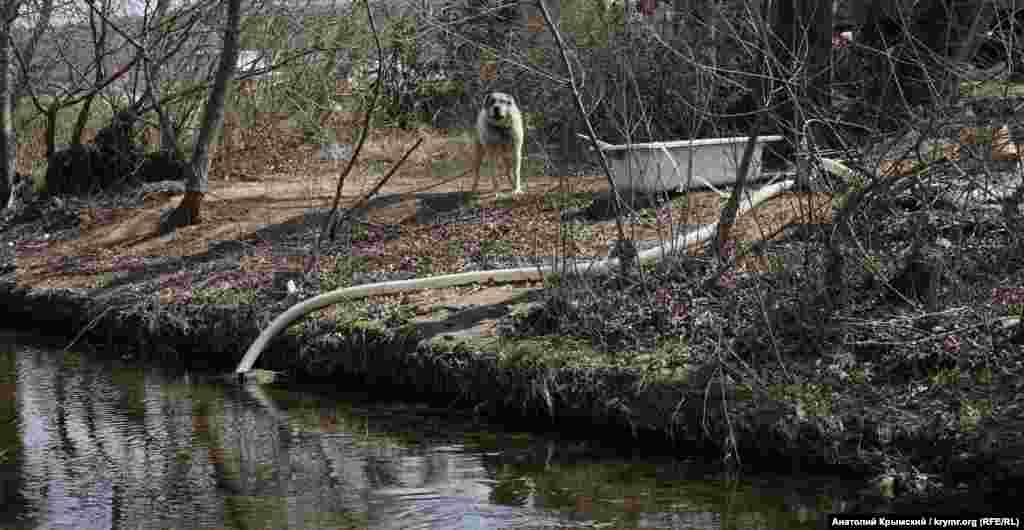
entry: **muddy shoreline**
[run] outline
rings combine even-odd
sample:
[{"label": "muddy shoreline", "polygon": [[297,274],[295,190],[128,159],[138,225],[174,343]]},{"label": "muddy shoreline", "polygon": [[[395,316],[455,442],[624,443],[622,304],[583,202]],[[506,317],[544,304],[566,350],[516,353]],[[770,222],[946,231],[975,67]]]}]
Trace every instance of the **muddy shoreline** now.
[{"label": "muddy shoreline", "polygon": [[[415,297],[338,307],[292,326],[261,357],[256,367],[280,372],[294,381],[315,381],[466,410],[540,430],[558,430],[576,437],[615,440],[631,450],[664,447],[684,453],[705,452],[709,458],[736,458],[751,468],[826,470],[899,485],[894,499],[869,487],[866,494],[875,504],[889,506],[963,496],[965,490],[1003,495],[1024,484],[1024,458],[1017,442],[984,445],[985,437],[949,437],[944,429],[930,427],[928,411],[887,407],[885,387],[862,402],[855,391],[836,399],[828,416],[810,417],[800,411],[808,395],[766,395],[743,383],[744,373],[698,359],[712,359],[712,336],[686,345],[696,361],[672,368],[668,378],[634,361],[591,363],[586,345],[566,337],[504,333],[523,312],[545,300],[544,286],[536,285],[522,291],[462,304],[476,291],[464,290],[430,301],[424,314],[403,314]],[[323,287],[303,283],[291,294],[286,283],[302,279],[288,268],[236,275],[257,249],[245,241],[222,241],[200,256],[155,257],[132,263],[89,288],[34,288],[18,281],[19,258],[38,261],[52,258],[20,243],[78,237],[80,218],[51,200],[34,203],[37,213],[3,224],[4,267],[0,290],[7,325],[67,338],[73,348],[149,363],[166,363],[213,375],[230,373],[250,343],[274,316]],[[183,298],[177,295],[193,286],[165,281],[168,273],[205,281],[224,273],[248,295],[241,303],[228,298]],[[741,297],[725,305],[703,296],[709,314],[726,314],[728,304],[742,303],[743,285],[734,294],[718,293],[725,299]],[[58,276],[82,264],[65,258],[48,264]],[[812,372],[793,352],[787,353],[796,370]],[[492,323],[489,334],[473,331],[483,319]],[[388,279],[372,273],[358,279],[359,283]],[[899,311],[892,303],[875,308],[887,314]],[[1017,429],[1008,423],[1001,433]]]},{"label": "muddy shoreline", "polygon": [[[635,369],[584,371],[508,364],[488,349],[488,343],[437,338],[419,342],[414,334],[368,323],[350,328],[346,339],[336,333],[318,334],[314,326],[302,326],[305,337],[289,333],[276,340],[260,361],[261,368],[282,372],[297,381],[325,383],[390,399],[408,399],[473,412],[510,425],[600,440],[633,452],[669,450],[721,459],[723,448],[713,441],[726,435],[726,422],[720,411],[721,392],[706,393],[707,387],[699,380],[690,385],[646,383]],[[103,357],[116,356],[144,363],[171,364],[211,375],[229,372],[258,332],[257,323],[287,306],[182,307],[149,313],[136,296],[91,297],[75,290],[34,290],[16,286],[9,277],[0,281],[0,299],[5,304],[5,325],[75,340],[74,349]],[[761,421],[750,423],[732,418],[731,423],[744,429],[735,433],[743,465],[752,469],[835,473],[872,479],[868,485],[890,475],[907,482],[908,475],[892,472],[902,464],[880,451],[849,452],[837,462],[836,439],[810,426],[788,433],[779,431],[786,411],[770,405],[756,412]],[[965,502],[988,490],[987,499],[1014,499],[1020,485],[1022,461],[966,454],[951,462],[949,472],[961,477],[985,478],[985,490],[970,489],[904,486],[895,499],[881,495],[870,485],[865,489],[865,506],[895,510],[929,509],[951,502]],[[882,431],[892,427],[881,423],[861,425],[861,429]],[[953,451],[933,446],[932,451]]]}]

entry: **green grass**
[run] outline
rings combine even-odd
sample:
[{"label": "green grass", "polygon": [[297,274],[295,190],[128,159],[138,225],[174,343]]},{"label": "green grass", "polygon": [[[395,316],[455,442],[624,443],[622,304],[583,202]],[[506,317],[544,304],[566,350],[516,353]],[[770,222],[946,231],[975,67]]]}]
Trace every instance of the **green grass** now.
[{"label": "green grass", "polygon": [[[15,127],[22,131],[21,137],[31,138],[29,131],[45,127],[45,117],[40,114],[28,98],[22,98],[17,106],[14,119]],[[68,143],[79,113],[82,107],[82,103],[63,108],[59,111],[56,123],[55,139],[57,144]],[[105,101],[97,100],[92,103],[89,117],[85,125],[86,128],[98,129],[108,124],[114,113]],[[54,99],[46,96],[40,98],[44,105],[48,105]]]},{"label": "green grass", "polygon": [[992,80],[990,81],[965,81],[960,83],[960,88],[961,96],[967,97],[1020,96],[1024,96],[1024,83],[1017,83],[1005,81]]},{"label": "green grass", "polygon": [[475,129],[468,128],[470,129],[453,129],[449,130],[449,140],[454,142],[466,144],[471,144],[475,142]]},{"label": "green grass", "polygon": [[461,159],[457,159],[453,160],[437,160],[431,162],[431,175],[435,178],[449,178],[459,175],[468,169],[466,162]]}]

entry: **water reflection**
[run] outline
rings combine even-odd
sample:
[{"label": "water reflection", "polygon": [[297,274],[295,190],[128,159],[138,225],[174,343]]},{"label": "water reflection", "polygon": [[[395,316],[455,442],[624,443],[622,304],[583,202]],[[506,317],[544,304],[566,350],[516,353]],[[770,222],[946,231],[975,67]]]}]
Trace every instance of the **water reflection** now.
[{"label": "water reflection", "polygon": [[[0,423],[0,450],[8,452],[0,462],[0,527],[64,529],[145,528],[369,528],[380,529],[617,528],[814,528],[818,516],[834,509],[832,483],[801,480],[799,490],[777,481],[756,485],[738,482],[714,470],[676,458],[629,460],[579,442],[563,442],[482,426],[422,407],[381,405],[269,387],[238,387],[200,382],[186,374],[31,346],[0,346]],[[8,334],[0,338],[9,345],[18,337]]]}]

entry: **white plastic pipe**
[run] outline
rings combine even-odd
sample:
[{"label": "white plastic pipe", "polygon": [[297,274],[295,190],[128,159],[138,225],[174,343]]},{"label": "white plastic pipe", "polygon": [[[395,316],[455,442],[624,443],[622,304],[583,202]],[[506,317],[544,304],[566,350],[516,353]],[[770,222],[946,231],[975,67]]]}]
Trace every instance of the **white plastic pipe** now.
[{"label": "white plastic pipe", "polygon": [[[342,301],[370,296],[432,288],[441,288],[488,281],[503,282],[542,280],[544,276],[564,270],[560,267],[547,266],[469,272],[415,279],[384,282],[344,288],[324,293],[294,305],[276,318],[255,340],[237,366],[236,373],[243,374],[249,371],[269,341],[295,321],[311,312]],[[658,260],[670,250],[704,242],[713,236],[719,222],[715,222],[683,235],[663,245],[638,253],[638,261]],[[744,201],[736,215],[741,215],[767,200],[793,187],[794,181],[790,180],[763,187]],[[614,270],[620,265],[617,258],[575,262],[566,264],[577,273],[592,274]]]}]

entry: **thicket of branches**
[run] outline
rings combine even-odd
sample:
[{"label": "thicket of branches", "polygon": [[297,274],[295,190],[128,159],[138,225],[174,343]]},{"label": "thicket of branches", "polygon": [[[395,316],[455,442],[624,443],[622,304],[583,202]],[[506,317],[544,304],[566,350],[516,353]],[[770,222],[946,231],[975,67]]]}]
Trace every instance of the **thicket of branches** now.
[{"label": "thicket of branches", "polygon": [[[564,0],[551,6],[581,76],[581,91],[599,135],[607,139],[639,141],[743,134],[757,110],[771,112],[770,130],[797,137],[800,124],[816,119],[858,124],[849,134],[892,128],[905,121],[915,107],[949,100],[960,67],[971,60],[980,40],[1000,19],[988,2],[937,2],[925,7],[879,0],[828,13],[812,4],[714,0],[661,3],[651,15],[637,15],[635,6],[589,0]],[[46,117],[48,155],[60,144],[79,144],[91,115],[130,106],[160,128],[166,149],[180,151],[189,144],[221,50],[225,9],[217,2],[174,3],[156,0],[132,3],[131,16],[114,1],[79,4],[40,0],[6,0],[13,66],[11,123]],[[535,147],[556,142],[560,150],[574,152],[580,117],[564,95],[560,59],[534,2],[473,1],[375,3],[384,54],[381,123],[406,127],[422,122],[446,127],[467,125],[466,114],[485,90],[511,87],[533,120]],[[266,93],[262,106],[307,115],[311,125],[330,107],[339,82],[351,79],[365,93],[376,69],[369,25],[355,4],[298,8],[243,2],[240,29],[243,68],[235,76],[281,87]],[[833,47],[833,29],[855,28],[856,40],[848,46]],[[1014,31],[1003,32],[1010,54],[1015,50]],[[757,102],[753,84],[761,84]]]}]

